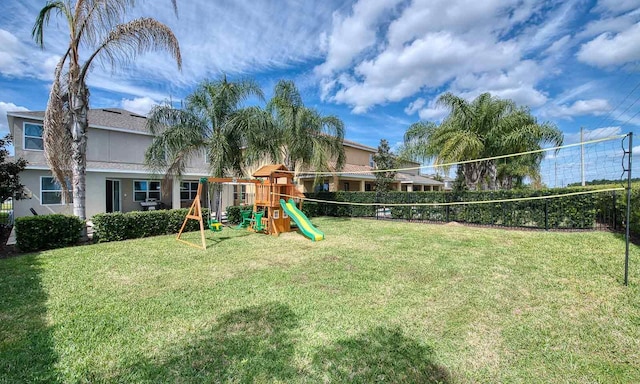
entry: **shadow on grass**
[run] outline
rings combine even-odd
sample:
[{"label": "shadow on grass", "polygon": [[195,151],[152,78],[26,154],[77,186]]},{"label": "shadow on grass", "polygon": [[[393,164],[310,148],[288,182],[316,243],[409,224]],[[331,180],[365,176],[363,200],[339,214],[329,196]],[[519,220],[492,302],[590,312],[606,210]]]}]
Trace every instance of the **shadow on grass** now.
[{"label": "shadow on grass", "polygon": [[[238,238],[250,236],[256,233],[247,231],[245,233],[232,236],[218,235],[211,231],[207,230],[205,232],[205,242],[208,247],[217,245],[225,241]],[[201,246],[201,238],[199,232],[194,231],[190,232],[186,232],[181,236],[181,240],[197,246]]]},{"label": "shadow on grass", "polygon": [[52,329],[46,325],[47,312],[46,305],[47,295],[43,289],[40,276],[41,272],[40,260],[33,254],[21,257],[0,261],[0,383],[54,383],[58,382],[55,366],[59,358],[53,348]]},{"label": "shadow on grass", "polygon": [[[631,233],[630,236],[629,241],[630,239],[630,244],[632,244],[636,246],[640,246],[640,235],[638,235]],[[620,240],[624,243],[626,240],[626,234],[622,232],[613,232],[616,239]]]},{"label": "shadow on grass", "polygon": [[379,327],[355,337],[339,340],[332,345],[317,351],[313,361],[316,370],[323,372],[322,376],[330,382],[366,383],[378,382],[399,383],[447,383],[451,381],[450,374],[446,368],[434,362],[432,349],[412,338],[405,336],[399,328],[391,329]]},{"label": "shadow on grass", "polygon": [[135,382],[139,381],[162,382],[248,382],[287,381],[294,377],[296,371],[290,363],[294,352],[294,344],[290,337],[290,331],[297,326],[297,317],[287,306],[277,303],[269,303],[264,305],[248,307],[222,315],[214,327],[201,331],[185,344],[172,348],[153,359],[137,363],[126,369],[122,377],[112,380],[118,382]]},{"label": "shadow on grass", "polygon": [[215,326],[201,331],[187,341],[165,351],[150,359],[136,362],[124,369],[119,377],[108,377],[105,381],[122,382],[236,382],[244,383],[263,382],[335,382],[363,383],[378,382],[411,383],[449,383],[450,376],[447,370],[433,362],[432,349],[404,335],[400,329],[377,328],[353,338],[340,340],[314,353],[309,369],[302,369],[295,364],[294,358],[296,345],[295,330],[298,326],[298,318],[288,306],[275,302],[262,305],[247,307],[222,315]]}]

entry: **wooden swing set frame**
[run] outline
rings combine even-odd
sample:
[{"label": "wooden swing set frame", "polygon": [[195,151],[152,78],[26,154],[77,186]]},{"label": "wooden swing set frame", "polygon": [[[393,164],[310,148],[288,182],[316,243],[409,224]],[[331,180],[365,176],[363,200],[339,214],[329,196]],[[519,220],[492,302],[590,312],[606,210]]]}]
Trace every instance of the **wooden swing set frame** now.
[{"label": "wooden swing set frame", "polygon": [[[262,184],[262,180],[250,179],[222,178],[210,177],[208,178],[200,178],[195,198],[187,214],[180,230],[177,235],[176,240],[191,246],[205,250],[206,250],[206,245],[204,225],[202,214],[201,200],[203,187],[204,182],[213,183],[222,183],[245,184],[255,184],[257,185]],[[201,245],[200,245],[181,239],[181,236],[189,219],[197,220],[199,223],[201,238]]]}]

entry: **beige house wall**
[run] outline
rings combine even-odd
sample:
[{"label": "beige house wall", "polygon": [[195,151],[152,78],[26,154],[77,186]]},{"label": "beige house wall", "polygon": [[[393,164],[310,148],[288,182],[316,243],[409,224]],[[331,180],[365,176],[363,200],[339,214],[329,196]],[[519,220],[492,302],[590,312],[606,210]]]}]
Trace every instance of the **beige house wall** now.
[{"label": "beige house wall", "polygon": [[347,146],[344,146],[346,163],[351,164],[365,166],[370,166],[370,155],[374,153],[361,149],[351,147]]}]

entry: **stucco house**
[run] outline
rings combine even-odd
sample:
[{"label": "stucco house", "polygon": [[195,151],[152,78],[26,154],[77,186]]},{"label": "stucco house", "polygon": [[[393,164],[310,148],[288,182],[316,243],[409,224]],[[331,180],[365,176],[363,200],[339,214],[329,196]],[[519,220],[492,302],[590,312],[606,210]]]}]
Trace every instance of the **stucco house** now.
[{"label": "stucco house", "polygon": [[[298,178],[303,186],[304,192],[311,192],[319,189],[329,191],[373,191],[375,187],[376,174],[372,172],[375,168],[374,156],[377,152],[377,148],[372,147],[348,140],[344,140],[343,144],[345,152],[345,165],[340,174],[325,178],[321,184],[314,187],[314,175],[302,172]],[[396,173],[395,182],[391,184],[391,189],[401,191],[439,191],[444,189],[444,183],[419,173],[419,163],[409,163],[402,168],[417,168]]]},{"label": "stucco house", "polygon": [[[199,178],[208,176],[208,169],[204,154],[192,158],[181,180],[174,180],[170,186],[163,185],[162,175],[151,174],[144,164],[144,153],[154,138],[146,129],[146,117],[126,110],[114,108],[89,110],[86,188],[86,207],[87,217],[106,212],[124,212],[151,209],[188,207],[195,196]],[[60,213],[72,214],[72,205],[65,201],[61,188],[54,180],[44,157],[42,131],[44,111],[7,112],[9,128],[14,140],[15,156],[28,160],[28,165],[20,179],[27,189],[27,198],[14,201],[14,217],[32,215],[32,210],[39,214]],[[352,174],[342,174],[326,179],[319,187],[328,190],[370,191],[374,189],[375,181],[373,156],[378,150],[352,141],[344,140],[346,164],[343,170],[357,172]],[[416,170],[398,173],[392,188],[405,191],[422,191],[441,190],[445,184],[421,174]],[[234,184],[224,184],[222,195],[222,206],[254,203],[252,185]],[[298,178],[299,186],[304,192],[312,192],[314,176],[301,174]]]},{"label": "stucco house", "polygon": [[[88,131],[86,190],[87,195],[86,202],[87,217],[106,212],[126,212],[147,209],[188,207],[195,196],[199,178],[208,175],[204,154],[191,160],[182,180],[175,180],[170,187],[162,185],[162,175],[152,174],[144,165],[144,153],[154,137],[145,129],[146,120],[144,116],[121,109],[90,109],[88,117],[90,123]],[[15,156],[25,158],[29,163],[20,180],[27,188],[27,199],[14,201],[14,213],[16,217],[31,215],[31,208],[38,214],[61,213],[72,214],[72,206],[65,201],[61,188],[54,180],[44,158],[42,130],[44,111],[7,112],[9,128],[14,140]],[[228,185],[223,192],[223,206],[238,203],[247,198],[242,193],[243,187]]]}]

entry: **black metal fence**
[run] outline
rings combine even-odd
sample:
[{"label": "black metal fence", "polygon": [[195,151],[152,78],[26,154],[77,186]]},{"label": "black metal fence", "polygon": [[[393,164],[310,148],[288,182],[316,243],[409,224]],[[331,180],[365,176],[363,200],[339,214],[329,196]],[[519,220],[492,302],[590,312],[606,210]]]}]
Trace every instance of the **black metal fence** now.
[{"label": "black metal fence", "polygon": [[[415,222],[436,223],[458,222],[468,224],[487,226],[552,230],[611,230],[618,231],[624,229],[623,219],[626,206],[621,203],[625,191],[606,191],[571,195],[572,191],[565,190],[563,197],[558,191],[532,192],[467,193],[463,195],[448,193],[418,192],[395,192],[382,197],[374,192],[328,192],[309,195],[311,199],[325,200],[326,202],[305,202],[302,209],[312,216],[321,215],[345,217],[367,217],[385,220],[399,220]],[[328,201],[340,202],[345,204],[329,203]],[[370,205],[358,205],[358,203],[367,203]]]}]

